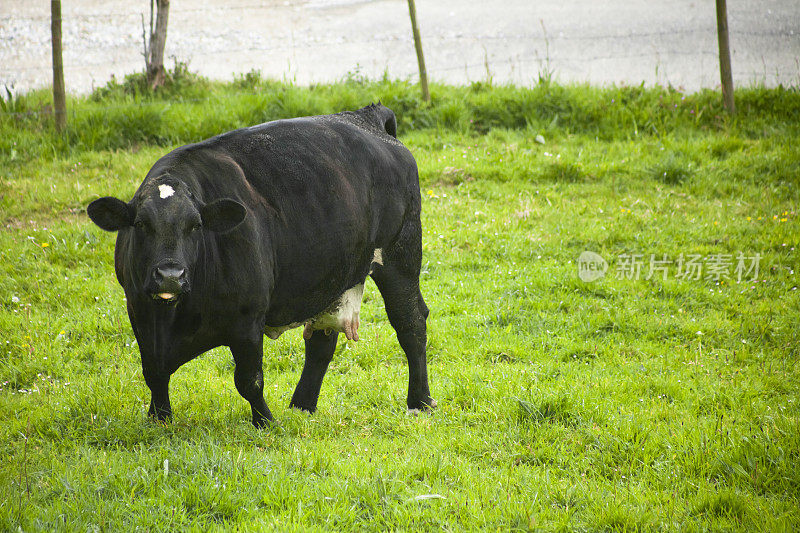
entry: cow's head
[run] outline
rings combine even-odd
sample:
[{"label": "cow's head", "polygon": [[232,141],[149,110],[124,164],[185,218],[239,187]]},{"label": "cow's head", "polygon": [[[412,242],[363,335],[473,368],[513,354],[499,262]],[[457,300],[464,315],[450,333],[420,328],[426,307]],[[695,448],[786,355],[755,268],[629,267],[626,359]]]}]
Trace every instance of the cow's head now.
[{"label": "cow's head", "polygon": [[246,211],[243,205],[232,199],[219,199],[206,204],[198,200],[183,182],[166,177],[148,181],[137,193],[129,204],[113,197],[102,197],[89,204],[87,212],[93,222],[105,231],[130,231],[129,252],[131,275],[134,279],[134,287],[156,300],[163,302],[175,302],[181,295],[190,291],[192,274],[196,266],[204,232],[227,232],[238,226],[245,219]]}]

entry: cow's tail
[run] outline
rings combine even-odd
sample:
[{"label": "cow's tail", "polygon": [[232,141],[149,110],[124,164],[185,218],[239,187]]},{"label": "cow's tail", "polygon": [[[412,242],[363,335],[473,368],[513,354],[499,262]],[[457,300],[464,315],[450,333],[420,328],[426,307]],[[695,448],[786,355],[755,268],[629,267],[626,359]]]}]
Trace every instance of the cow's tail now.
[{"label": "cow's tail", "polygon": [[395,138],[397,137],[396,132],[397,128],[396,119],[394,112],[380,103],[371,105],[378,119],[382,125],[385,132]]}]

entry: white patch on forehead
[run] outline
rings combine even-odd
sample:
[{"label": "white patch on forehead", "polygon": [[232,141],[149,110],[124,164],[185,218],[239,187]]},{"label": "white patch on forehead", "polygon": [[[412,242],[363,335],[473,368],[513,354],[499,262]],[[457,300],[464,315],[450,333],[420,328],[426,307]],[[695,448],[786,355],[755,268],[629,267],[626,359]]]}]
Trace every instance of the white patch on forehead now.
[{"label": "white patch on forehead", "polygon": [[160,198],[164,199],[170,197],[175,194],[175,190],[170,185],[162,184],[158,186]]}]

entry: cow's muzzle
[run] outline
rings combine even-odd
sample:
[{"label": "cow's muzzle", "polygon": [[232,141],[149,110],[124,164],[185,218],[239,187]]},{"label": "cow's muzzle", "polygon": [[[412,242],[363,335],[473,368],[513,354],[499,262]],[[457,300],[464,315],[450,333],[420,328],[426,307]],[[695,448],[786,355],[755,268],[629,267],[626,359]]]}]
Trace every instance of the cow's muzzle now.
[{"label": "cow's muzzle", "polygon": [[152,271],[151,284],[151,294],[154,300],[165,302],[175,302],[182,295],[189,292],[189,285],[186,270],[183,266],[175,262],[165,262],[156,266]]}]

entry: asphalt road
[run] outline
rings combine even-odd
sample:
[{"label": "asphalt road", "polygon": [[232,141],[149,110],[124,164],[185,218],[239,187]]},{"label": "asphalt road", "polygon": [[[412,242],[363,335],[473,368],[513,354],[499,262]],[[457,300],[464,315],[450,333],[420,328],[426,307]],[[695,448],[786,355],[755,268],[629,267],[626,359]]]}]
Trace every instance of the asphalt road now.
[{"label": "asphalt road", "polygon": [[[548,72],[561,82],[670,84],[688,91],[719,85],[714,1],[586,0],[563,1],[505,0],[417,0],[417,8],[430,79],[459,84],[485,80],[529,85]],[[210,77],[226,79],[257,68],[266,76],[303,84],[340,79],[348,75],[416,79],[417,71],[406,0],[172,0],[166,56],[189,63],[190,68]],[[149,16],[149,1],[89,0],[63,3],[64,62],[67,90],[84,93],[116,76],[143,69],[142,48],[142,15]],[[800,85],[800,2],[796,0],[733,0],[728,2],[734,82],[738,85],[759,83],[767,85]],[[0,0],[0,83],[22,91],[51,84],[49,2]]]}]

